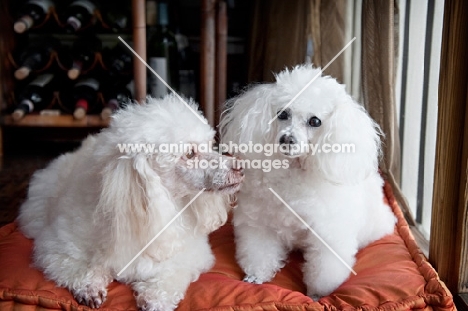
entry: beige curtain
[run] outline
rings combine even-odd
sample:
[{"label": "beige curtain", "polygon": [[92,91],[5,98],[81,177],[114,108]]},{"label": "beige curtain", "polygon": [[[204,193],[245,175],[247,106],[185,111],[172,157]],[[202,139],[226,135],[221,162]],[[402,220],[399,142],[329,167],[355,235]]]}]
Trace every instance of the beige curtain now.
[{"label": "beige curtain", "polygon": [[396,197],[405,216],[410,225],[416,225],[410,211],[406,200],[400,191],[398,183],[400,179],[400,145],[396,114],[396,108],[394,95],[395,79],[394,69],[395,65],[395,33],[394,20],[395,4],[393,0],[385,1],[363,0],[362,15],[362,81],[363,103],[373,119],[378,123],[385,134],[385,138],[383,142],[383,156],[380,166],[383,173],[392,186]]},{"label": "beige curtain", "polygon": [[308,7],[309,0],[256,0],[254,4],[253,20],[252,22],[249,52],[248,82],[270,82],[274,81],[273,73],[279,72],[287,67],[291,67],[295,65],[304,63],[306,54],[307,28],[308,12],[304,8]]},{"label": "beige curtain", "polygon": [[[254,4],[253,20],[249,48],[248,82],[256,82],[273,81],[274,77],[272,73],[281,71],[285,68],[304,63],[306,59],[307,39],[313,39],[313,56],[312,61],[315,66],[322,67],[328,63],[344,45],[345,20],[346,8],[346,0],[256,0]],[[339,57],[326,69],[325,74],[332,76],[342,83],[343,79],[344,57]]]},{"label": "beige curtain", "polygon": [[[313,54],[312,61],[315,66],[323,67],[345,46],[345,27],[347,0],[296,0],[292,1],[276,0],[256,0],[254,6],[254,16],[250,41],[249,82],[273,81],[272,72],[277,72],[287,67],[305,62],[307,41],[312,38],[313,46]],[[382,1],[362,0],[362,27],[361,40],[362,44],[361,67],[363,104],[369,112],[372,118],[378,123],[385,134],[383,145],[383,156],[380,167],[385,177],[392,186],[396,197],[409,224],[416,225],[411,214],[408,205],[399,188],[400,172],[400,144],[396,119],[396,109],[394,96],[396,55],[395,38],[395,0]],[[345,57],[339,57],[325,70],[325,74],[333,76],[343,83]]]},{"label": "beige curtain", "polygon": [[[345,45],[345,26],[346,6],[347,0],[311,0],[309,3],[310,7],[309,24],[309,32],[313,40],[314,52],[312,63],[318,67],[323,67],[327,65]],[[324,74],[329,75],[337,79],[340,83],[344,83],[344,65],[345,60],[343,55],[330,64],[324,72]]]}]

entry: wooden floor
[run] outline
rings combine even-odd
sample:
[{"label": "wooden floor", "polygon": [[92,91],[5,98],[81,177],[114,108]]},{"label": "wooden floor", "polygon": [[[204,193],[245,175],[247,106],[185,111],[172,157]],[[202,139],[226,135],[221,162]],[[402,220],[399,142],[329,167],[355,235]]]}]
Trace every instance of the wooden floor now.
[{"label": "wooden floor", "polygon": [[75,149],[79,146],[79,142],[74,142],[68,143],[33,144],[23,144],[28,146],[24,148],[8,148],[4,155],[0,157],[0,227],[15,220],[18,214],[19,207],[24,200],[26,196],[29,183],[31,177],[36,170],[44,168],[50,161],[61,154]]},{"label": "wooden floor", "polygon": [[44,167],[54,157],[45,155],[6,155],[0,158],[0,227],[14,220],[17,216],[18,210],[26,195],[30,178],[35,171]]}]

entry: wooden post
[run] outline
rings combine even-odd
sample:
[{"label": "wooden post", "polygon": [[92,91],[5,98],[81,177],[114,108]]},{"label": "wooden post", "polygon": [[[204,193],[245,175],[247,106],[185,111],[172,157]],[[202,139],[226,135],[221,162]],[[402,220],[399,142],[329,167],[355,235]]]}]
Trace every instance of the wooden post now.
[{"label": "wooden post", "polygon": [[201,35],[200,58],[200,101],[201,107],[205,114],[205,116],[210,124],[214,127],[215,119],[214,115],[215,109],[215,60],[216,52],[215,54],[216,45],[215,47],[216,15],[216,0],[202,0],[201,13]]},{"label": "wooden post", "polygon": [[[142,59],[146,61],[146,21],[145,17],[146,15],[145,0],[132,0],[133,28],[133,47],[135,51]],[[134,64],[134,78],[135,92],[134,97],[137,101],[142,102],[145,100],[147,92],[146,87],[146,65],[135,56],[134,56],[133,60]]]},{"label": "wooden post", "polygon": [[215,113],[214,125],[217,126],[220,120],[220,116],[222,112],[224,107],[224,103],[226,99],[226,84],[227,62],[227,37],[228,33],[227,24],[227,16],[226,1],[219,1],[218,6],[217,16],[216,39],[216,78],[215,101],[215,107],[214,115]]},{"label": "wooden post", "polygon": [[466,17],[468,13],[468,2],[464,1],[445,0],[439,84],[438,122],[432,216],[429,256],[429,260],[452,293],[459,309],[467,308],[468,304],[462,300],[468,296],[468,171],[468,96],[467,92],[468,82],[468,60],[466,56],[468,52],[468,30],[466,26]]}]

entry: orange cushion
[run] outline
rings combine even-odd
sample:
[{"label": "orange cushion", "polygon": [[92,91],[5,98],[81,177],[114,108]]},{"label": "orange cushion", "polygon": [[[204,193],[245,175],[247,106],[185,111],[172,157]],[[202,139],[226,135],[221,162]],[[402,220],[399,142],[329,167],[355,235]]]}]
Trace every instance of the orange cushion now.
[{"label": "orange cushion", "polygon": [[[209,272],[200,276],[199,280],[190,286],[184,299],[180,304],[178,310],[210,310],[223,311],[264,310],[351,310],[360,309],[401,310],[416,309],[439,310],[455,310],[452,296],[418,248],[395,200],[389,185],[385,185],[385,192],[388,202],[398,219],[395,233],[373,243],[358,253],[354,269],[358,275],[353,275],[332,294],[317,301],[306,296],[300,268],[302,258],[299,253],[291,254],[288,264],[279,272],[272,282],[260,285],[250,284],[241,281],[243,274],[234,257],[235,250],[232,227],[229,223],[211,235],[211,244],[216,257],[216,264]],[[31,267],[32,241],[25,238],[17,228],[15,222],[0,229],[0,310],[90,310],[86,307],[79,306],[67,289],[56,287],[53,282],[45,280],[41,272]],[[108,297],[101,310],[137,310],[131,290],[128,286],[113,282],[108,286]]]}]

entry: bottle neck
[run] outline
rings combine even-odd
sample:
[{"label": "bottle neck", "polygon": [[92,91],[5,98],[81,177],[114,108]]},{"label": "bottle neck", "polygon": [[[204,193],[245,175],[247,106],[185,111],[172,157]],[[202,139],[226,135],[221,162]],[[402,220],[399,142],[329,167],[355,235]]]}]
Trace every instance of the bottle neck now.
[{"label": "bottle neck", "polygon": [[117,110],[119,107],[119,103],[117,99],[116,98],[112,98],[114,99],[110,99],[106,104],[106,107],[111,109],[113,111]]},{"label": "bottle neck", "polygon": [[148,28],[154,28],[156,25],[157,16],[156,13],[157,12],[156,5],[156,1],[152,0],[150,0],[146,2],[146,24]]},{"label": "bottle neck", "polygon": [[26,58],[22,65],[22,67],[25,67],[29,69],[37,69],[36,67],[38,66],[40,62],[37,57],[29,56],[31,57]]},{"label": "bottle neck", "polygon": [[147,1],[146,8],[146,23],[148,28],[153,28],[157,27],[159,29],[163,30],[167,30],[169,24],[169,20],[168,9],[167,3],[162,2],[156,3],[156,1],[149,0],[151,1]]},{"label": "bottle neck", "polygon": [[20,34],[25,32],[25,31],[29,29],[34,25],[34,21],[32,17],[28,15],[26,15],[18,19],[14,24],[14,28],[15,32]]},{"label": "bottle neck", "polygon": [[43,88],[50,84],[53,80],[54,79],[54,75],[49,73],[45,73],[47,74],[43,74],[35,78],[29,85],[41,88]]},{"label": "bottle neck", "polygon": [[82,24],[80,20],[74,16],[70,16],[67,20],[67,24],[65,28],[67,32],[71,33],[74,32],[78,31],[82,26]]},{"label": "bottle neck", "polygon": [[77,101],[75,105],[75,108],[80,108],[85,110],[86,112],[89,108],[89,102],[85,99],[81,99],[77,100]]},{"label": "bottle neck", "polygon": [[69,34],[77,31],[82,28],[94,22],[94,18],[93,17],[96,10],[96,5],[94,1],[84,0],[78,0],[71,3],[69,7],[66,21],[67,27],[66,25],[66,30]]},{"label": "bottle neck", "polygon": [[167,28],[169,24],[168,5],[167,3],[163,2],[159,2],[158,5],[158,25],[162,28],[166,29]]},{"label": "bottle neck", "polygon": [[47,42],[43,43],[45,44],[40,44],[40,46],[32,46],[27,49],[23,57],[22,56],[23,61],[22,66],[30,68],[34,70],[38,69],[42,69],[41,67],[45,66],[49,62],[52,53],[55,49]]},{"label": "bottle neck", "polygon": [[34,109],[34,104],[31,100],[27,99],[25,99],[20,102],[21,103],[17,106],[16,110],[21,110],[25,112],[23,113],[29,113],[33,111]]}]

